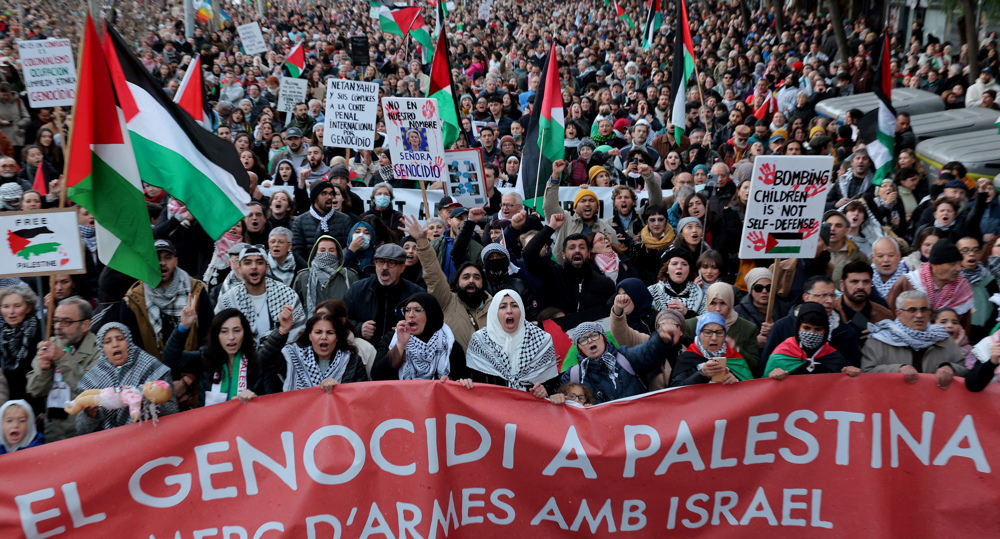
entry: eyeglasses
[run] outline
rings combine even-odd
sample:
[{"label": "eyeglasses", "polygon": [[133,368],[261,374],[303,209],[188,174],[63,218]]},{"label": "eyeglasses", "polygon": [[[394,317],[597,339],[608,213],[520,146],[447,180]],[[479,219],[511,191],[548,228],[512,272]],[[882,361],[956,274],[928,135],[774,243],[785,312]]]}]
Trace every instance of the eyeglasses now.
[{"label": "eyeglasses", "polygon": [[920,314],[928,314],[931,310],[930,308],[925,306],[926,307],[912,307],[904,309],[900,310],[904,312],[911,315]]},{"label": "eyeglasses", "polygon": [[974,248],[963,248],[959,249],[960,253],[963,255],[971,253],[977,253],[981,252],[981,247],[976,247]]},{"label": "eyeglasses", "polygon": [[586,395],[580,395],[572,393],[565,393],[566,400],[567,399],[573,400],[582,404],[586,403]]},{"label": "eyeglasses", "polygon": [[764,292],[770,292],[771,288],[771,285],[765,285],[755,284],[752,288],[753,292],[759,293]]},{"label": "eyeglasses", "polygon": [[501,203],[500,207],[503,208],[513,208],[517,206],[517,204],[511,203]]},{"label": "eyeglasses", "polygon": [[379,259],[375,261],[375,266],[385,266],[391,268],[395,268],[403,263],[398,261],[393,260]]},{"label": "eyeglasses", "polygon": [[724,337],[726,333],[725,330],[712,330],[704,329],[700,332],[702,336],[719,338]]},{"label": "eyeglasses", "polygon": [[807,294],[815,298],[824,299],[833,299],[837,298],[835,293],[823,294],[814,294],[811,293]]},{"label": "eyeglasses", "polygon": [[661,223],[666,221],[666,217],[649,217],[646,222],[655,223]]},{"label": "eyeglasses", "polygon": [[53,325],[56,327],[63,327],[68,326],[84,321],[84,319],[75,320],[67,319],[53,319]]},{"label": "eyeglasses", "polygon": [[426,310],[421,306],[417,306],[413,307],[404,307],[401,312],[405,315],[411,313],[418,314],[423,312]]},{"label": "eyeglasses", "polygon": [[584,335],[577,339],[577,345],[583,345],[595,340],[599,339],[603,335],[598,332],[591,332]]}]

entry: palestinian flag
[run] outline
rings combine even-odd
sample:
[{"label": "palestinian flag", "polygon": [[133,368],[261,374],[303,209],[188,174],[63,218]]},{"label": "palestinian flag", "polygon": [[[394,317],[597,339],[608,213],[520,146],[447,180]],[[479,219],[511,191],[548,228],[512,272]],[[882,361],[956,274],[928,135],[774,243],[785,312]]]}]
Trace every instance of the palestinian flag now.
[{"label": "palestinian flag", "polygon": [[240,162],[234,146],[204,130],[194,119],[169,99],[114,28],[107,28],[105,47],[115,92],[125,119],[131,141],[137,156],[143,156],[138,161],[139,171],[144,182],[163,188],[173,197],[183,202],[210,237],[218,239],[248,213],[250,179]]},{"label": "palestinian flag", "polygon": [[528,124],[519,174],[519,180],[516,187],[524,200],[524,204],[540,211],[542,204],[541,195],[544,189],[542,185],[551,175],[553,162],[562,159],[565,153],[564,144],[564,112],[555,46],[554,41],[543,67],[540,81]]},{"label": "palestinian flag", "polygon": [[38,257],[50,253],[61,252],[61,244],[54,238],[54,232],[44,225],[40,227],[30,227],[8,230],[7,240],[8,246],[12,254],[27,261],[33,256]]},{"label": "palestinian flag", "polygon": [[[779,344],[774,350],[768,359],[764,371],[764,377],[767,377],[774,369],[779,368],[791,373],[799,369],[809,361],[804,352],[793,336]],[[822,358],[837,351],[830,344],[825,342],[818,352],[814,354],[813,358],[818,364],[822,364]],[[828,365],[829,368],[834,365]]]},{"label": "palestinian flag", "polygon": [[619,20],[623,20],[629,29],[633,29],[635,25],[633,21],[623,9],[615,1],[616,17]]},{"label": "palestinian flag", "polygon": [[766,239],[765,252],[769,254],[800,254],[801,244],[803,240],[803,234],[799,232],[788,232],[786,233],[769,233]]},{"label": "palestinian flag", "polygon": [[161,277],[137,162],[121,109],[116,103],[116,95],[107,61],[89,14],[79,54],[79,74],[66,178],[67,195],[70,200],[88,210],[97,221],[96,235],[99,259],[108,266],[155,287],[160,283]]},{"label": "palestinian flag", "polygon": [[643,32],[643,39],[642,50],[647,51],[652,47],[656,34],[662,24],[662,15],[661,11],[660,0],[650,0]]},{"label": "palestinian flag", "polygon": [[431,61],[434,49],[433,39],[423,18],[418,11],[416,16],[412,21],[410,26],[408,32],[420,45],[422,53],[423,63]]},{"label": "palestinian flag", "polygon": [[406,34],[403,29],[409,29],[412,27],[414,20],[420,14],[420,8],[416,7],[401,7],[387,5],[377,0],[370,0],[370,16],[379,20],[380,28],[382,32],[405,36]]},{"label": "palestinian flag", "polygon": [[691,78],[694,72],[694,58],[693,41],[690,34],[689,24],[684,0],[678,0],[678,13],[677,20],[680,21],[678,30],[676,34],[673,56],[671,91],[672,106],[671,111],[671,121],[674,127],[675,139],[679,145],[686,130],[686,117],[685,113],[686,105],[687,83]]},{"label": "palestinian flag", "polygon": [[999,116],[995,123],[998,129],[998,133],[1000,133],[1000,118]]},{"label": "palestinian flag", "polygon": [[865,123],[871,127],[867,129],[859,125],[875,170],[872,184],[879,185],[890,174],[893,168],[895,145],[896,121],[896,112],[891,103],[892,78],[890,68],[891,59],[890,54],[888,32],[883,37],[879,63],[873,81],[873,90],[879,100],[879,104],[873,115]]},{"label": "palestinian flag", "polygon": [[[438,53],[434,56],[431,68],[430,80],[426,97],[435,99],[438,103],[439,113],[442,120],[444,145],[446,149],[452,146],[459,137],[459,116],[455,102],[455,93],[452,85],[450,60],[445,28],[442,25],[438,38],[437,49]],[[439,6],[438,10],[443,10],[443,6]]]},{"label": "palestinian flag", "polygon": [[301,42],[298,42],[285,59],[284,66],[287,68],[292,78],[299,78],[305,69],[305,54]]},{"label": "palestinian flag", "polygon": [[769,91],[767,97],[760,107],[753,113],[754,117],[761,120],[777,111],[777,106],[773,90]]},{"label": "palestinian flag", "polygon": [[212,110],[206,95],[202,72],[200,55],[196,55],[187,70],[174,97],[174,102],[190,115],[207,130],[214,131]]},{"label": "palestinian flag", "polygon": [[40,161],[36,167],[36,168],[33,180],[32,189],[44,196],[48,191],[47,182],[44,175],[44,161]]}]

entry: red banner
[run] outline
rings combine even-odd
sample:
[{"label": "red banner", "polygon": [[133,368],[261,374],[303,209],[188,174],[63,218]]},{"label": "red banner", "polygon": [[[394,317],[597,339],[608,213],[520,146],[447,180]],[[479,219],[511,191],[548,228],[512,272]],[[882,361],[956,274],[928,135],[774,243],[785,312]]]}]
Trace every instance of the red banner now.
[{"label": "red banner", "polygon": [[939,390],[930,375],[909,386],[900,375],[865,375],[852,379],[839,375],[817,375],[678,389],[588,409],[554,405],[508,389],[483,385],[468,390],[455,383],[425,382],[366,383],[338,386],[331,395],[312,389],[259,398],[246,405],[232,402],[79,438],[0,457],[0,537],[106,538],[111,537],[260,539],[297,538],[576,537],[628,532],[635,537],[662,537],[668,534],[771,537],[984,536],[1000,529],[1000,487],[995,470],[1000,466],[999,387],[972,395],[958,379],[949,390]]}]

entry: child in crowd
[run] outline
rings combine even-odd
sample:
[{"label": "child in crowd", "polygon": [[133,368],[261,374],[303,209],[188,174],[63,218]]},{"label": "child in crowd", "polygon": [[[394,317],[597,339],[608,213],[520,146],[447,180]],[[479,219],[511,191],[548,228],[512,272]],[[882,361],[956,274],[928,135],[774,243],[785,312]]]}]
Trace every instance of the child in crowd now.
[{"label": "child in crowd", "polygon": [[12,400],[5,403],[0,409],[0,418],[2,418],[2,427],[3,439],[0,448],[0,455],[40,445],[44,443],[43,433],[38,432],[35,424],[33,408],[24,400]]}]

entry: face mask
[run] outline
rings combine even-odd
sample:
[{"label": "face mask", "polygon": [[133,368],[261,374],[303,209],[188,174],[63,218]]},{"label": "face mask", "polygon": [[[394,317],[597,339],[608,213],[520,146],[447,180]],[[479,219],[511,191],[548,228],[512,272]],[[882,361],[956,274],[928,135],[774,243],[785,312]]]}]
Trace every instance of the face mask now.
[{"label": "face mask", "polygon": [[513,134],[512,132],[511,136],[516,140],[518,140],[521,138],[521,134]]},{"label": "face mask", "polygon": [[363,238],[364,242],[362,246],[363,249],[368,247],[370,243],[370,237],[362,233],[355,233],[352,238],[352,243],[354,238],[358,238],[359,237]]},{"label": "face mask", "polygon": [[819,348],[825,343],[825,335],[800,330],[798,333],[798,338],[800,346],[804,349],[814,350]]},{"label": "face mask", "polygon": [[507,259],[501,258],[497,259],[485,260],[485,270],[492,275],[506,275],[509,269],[509,263]]},{"label": "face mask", "polygon": [[376,206],[380,209],[384,209],[388,207],[390,203],[390,196],[386,195],[377,195],[374,199]]}]

